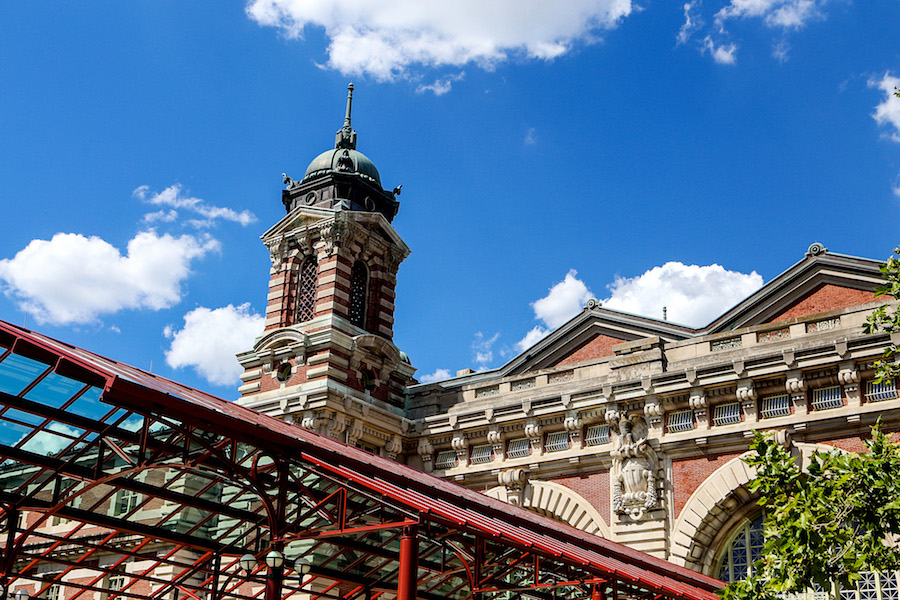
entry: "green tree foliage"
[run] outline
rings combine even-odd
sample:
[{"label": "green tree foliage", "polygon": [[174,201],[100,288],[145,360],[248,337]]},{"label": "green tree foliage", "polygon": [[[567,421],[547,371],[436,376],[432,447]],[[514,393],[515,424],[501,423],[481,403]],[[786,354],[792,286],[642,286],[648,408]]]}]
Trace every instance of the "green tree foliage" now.
[{"label": "green tree foliage", "polygon": [[[897,307],[881,306],[870,315],[864,325],[864,331],[869,334],[881,332],[890,333],[900,333],[900,311]],[[900,248],[896,248],[894,253],[881,268],[882,276],[886,283],[876,288],[876,297],[888,296],[896,300],[900,299]],[[896,343],[891,343],[885,350],[881,361],[875,363],[878,381],[896,377],[900,372],[900,367],[895,361],[898,350]]]},{"label": "green tree foliage", "polygon": [[760,495],[759,503],[765,512],[764,527],[765,541],[761,559],[754,564],[752,576],[745,580],[732,583],[720,593],[725,600],[774,600],[779,592],[803,592],[816,584],[829,591],[833,581],[852,586],[861,571],[886,571],[900,568],[900,547],[884,542],[900,535],[900,445],[881,433],[879,424],[873,428],[866,453],[815,453],[805,473],[790,452],[770,438],[757,432],[751,448],[756,454],[744,460],[758,472],[756,478],[749,483],[750,490]]}]

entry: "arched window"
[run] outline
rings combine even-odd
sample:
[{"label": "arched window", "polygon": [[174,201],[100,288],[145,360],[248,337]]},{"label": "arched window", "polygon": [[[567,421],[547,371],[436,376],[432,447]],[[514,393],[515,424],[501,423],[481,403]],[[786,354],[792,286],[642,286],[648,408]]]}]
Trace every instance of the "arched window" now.
[{"label": "arched window", "polygon": [[716,573],[718,578],[725,582],[729,582],[744,579],[750,575],[750,570],[754,562],[760,558],[764,543],[763,534],[763,516],[761,513],[746,521],[740,526],[719,554],[719,566]]},{"label": "arched window", "polygon": [[[763,547],[763,514],[758,514],[742,524],[719,553],[716,574],[718,578],[726,582],[730,582],[748,577],[753,563],[760,558]],[[839,600],[900,600],[900,572],[893,571],[884,573],[862,572],[860,579],[853,588],[840,587]],[[826,590],[816,584],[812,589],[803,594],[785,597],[815,600],[831,600],[834,589]]]},{"label": "arched window", "polygon": [[351,269],[350,286],[350,295],[349,318],[352,323],[361,328],[365,328],[368,282],[368,274],[367,269],[364,263],[360,261],[355,261]]},{"label": "arched window", "polygon": [[311,320],[315,314],[316,288],[318,270],[316,256],[308,256],[302,263],[300,269],[300,279],[296,305],[296,322],[300,323]]}]

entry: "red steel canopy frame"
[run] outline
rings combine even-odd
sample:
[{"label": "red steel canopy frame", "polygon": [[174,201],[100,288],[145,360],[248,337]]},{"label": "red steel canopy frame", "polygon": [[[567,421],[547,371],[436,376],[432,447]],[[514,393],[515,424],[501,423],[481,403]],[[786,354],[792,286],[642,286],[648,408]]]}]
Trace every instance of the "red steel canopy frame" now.
[{"label": "red steel canopy frame", "polygon": [[[716,599],[721,582],[320,435],[160,377],[0,321],[0,599],[29,596],[58,600],[326,600],[414,600],[507,600],[520,597],[550,600]],[[242,555],[255,559],[241,568]]]}]

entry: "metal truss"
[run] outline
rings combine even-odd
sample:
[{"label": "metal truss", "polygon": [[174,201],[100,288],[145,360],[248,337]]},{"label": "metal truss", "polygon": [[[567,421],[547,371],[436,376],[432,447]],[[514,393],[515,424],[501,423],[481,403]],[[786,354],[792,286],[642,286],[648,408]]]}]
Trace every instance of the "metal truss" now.
[{"label": "metal truss", "polygon": [[[171,382],[2,323],[0,343],[0,600],[25,595],[53,600],[378,600],[463,600],[511,600],[522,597],[540,600],[632,600],[658,598],[713,599],[714,579],[648,572],[645,577],[617,574],[619,556],[606,565],[534,537],[507,535],[496,507],[485,509],[497,527],[481,526],[448,499],[424,500],[422,491],[407,489],[411,476],[396,473],[390,462],[329,440],[318,445],[309,431],[292,438],[276,431],[272,419]],[[285,563],[269,568],[264,559],[274,551]],[[257,560],[250,569],[241,568],[241,559],[249,554]],[[303,573],[289,567],[298,559],[309,567]]]}]

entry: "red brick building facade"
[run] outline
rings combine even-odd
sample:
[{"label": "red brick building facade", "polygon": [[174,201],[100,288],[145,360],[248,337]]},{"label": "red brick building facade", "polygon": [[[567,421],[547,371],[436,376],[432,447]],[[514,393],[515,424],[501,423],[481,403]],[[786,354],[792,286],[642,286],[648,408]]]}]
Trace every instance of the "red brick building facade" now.
[{"label": "red brick building facade", "polygon": [[899,404],[894,384],[874,384],[872,364],[891,340],[862,333],[864,318],[881,302],[872,293],[881,280],[878,261],[832,253],[815,243],[799,262],[705,327],[696,329],[607,309],[591,300],[581,313],[501,368],[418,385],[406,356],[392,343],[394,295],[398,267],[409,251],[390,223],[398,208],[397,193],[381,189],[380,176],[370,160],[355,150],[356,137],[350,126],[349,114],[333,149],[314,159],[299,183],[285,177],[285,217],[262,236],[273,258],[265,330],[252,349],[238,356],[244,368],[241,403],[569,523],[578,527],[713,576],[739,576],[736,543],[760,515],[746,484],[753,476],[741,460],[754,430],[770,431],[801,457],[820,447],[855,451],[879,415],[900,429]]}]

